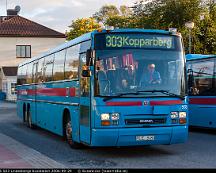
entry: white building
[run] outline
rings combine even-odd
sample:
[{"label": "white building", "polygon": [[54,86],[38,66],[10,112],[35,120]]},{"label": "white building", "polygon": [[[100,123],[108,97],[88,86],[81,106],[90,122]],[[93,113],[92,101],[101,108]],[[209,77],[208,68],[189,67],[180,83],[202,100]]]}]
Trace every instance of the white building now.
[{"label": "white building", "polygon": [[[16,99],[16,95],[13,91],[14,85],[16,84],[17,76],[16,78],[17,68],[18,64],[26,60],[57,46],[65,41],[65,35],[61,33],[56,31],[34,22],[23,17],[19,16],[15,10],[8,10],[8,16],[0,16],[0,76],[0,91],[6,92],[7,100],[12,100]],[[15,72],[15,76],[11,76],[11,72],[14,75]]]},{"label": "white building", "polygon": [[0,70],[0,76],[1,74],[0,78],[2,79],[2,91],[6,93],[6,99],[9,100],[16,100],[16,83],[17,67],[2,67]]}]

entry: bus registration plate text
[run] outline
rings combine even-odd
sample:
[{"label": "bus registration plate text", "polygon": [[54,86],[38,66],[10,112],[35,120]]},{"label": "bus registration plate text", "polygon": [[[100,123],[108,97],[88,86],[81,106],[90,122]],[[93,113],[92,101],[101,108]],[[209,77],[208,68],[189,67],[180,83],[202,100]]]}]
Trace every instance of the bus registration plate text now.
[{"label": "bus registration plate text", "polygon": [[155,140],[155,136],[136,136],[136,141],[154,141]]}]

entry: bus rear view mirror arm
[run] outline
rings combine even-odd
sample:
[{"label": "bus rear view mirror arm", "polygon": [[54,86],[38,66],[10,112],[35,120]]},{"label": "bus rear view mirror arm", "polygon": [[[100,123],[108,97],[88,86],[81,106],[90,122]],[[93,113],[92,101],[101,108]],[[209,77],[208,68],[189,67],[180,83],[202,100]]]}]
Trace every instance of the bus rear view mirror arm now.
[{"label": "bus rear view mirror arm", "polygon": [[95,51],[91,49],[88,49],[86,53],[86,65],[89,66],[93,66],[94,62],[93,64],[94,60],[93,60],[95,56]]}]

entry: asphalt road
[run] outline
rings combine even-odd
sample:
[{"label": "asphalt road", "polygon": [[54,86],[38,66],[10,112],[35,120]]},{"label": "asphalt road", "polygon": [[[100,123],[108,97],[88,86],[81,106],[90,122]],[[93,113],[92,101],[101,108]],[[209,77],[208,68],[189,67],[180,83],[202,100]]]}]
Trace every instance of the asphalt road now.
[{"label": "asphalt road", "polygon": [[0,132],[33,149],[54,160],[70,168],[216,168],[216,130],[211,130],[193,129],[190,133],[188,142],[184,144],[170,145],[164,145],[141,147],[119,148],[96,148],[72,149],[58,136],[41,129],[32,130],[26,127],[16,115],[16,104],[3,102],[0,102]]}]

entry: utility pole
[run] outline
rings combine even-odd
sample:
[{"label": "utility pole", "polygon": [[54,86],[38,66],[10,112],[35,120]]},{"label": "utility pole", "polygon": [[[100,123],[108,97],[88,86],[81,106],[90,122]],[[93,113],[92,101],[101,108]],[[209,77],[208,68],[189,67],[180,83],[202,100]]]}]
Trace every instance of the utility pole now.
[{"label": "utility pole", "polygon": [[186,28],[188,28],[189,32],[189,46],[188,51],[189,49],[189,54],[193,53],[192,52],[192,30],[194,27],[194,22],[190,21],[185,23]]}]

